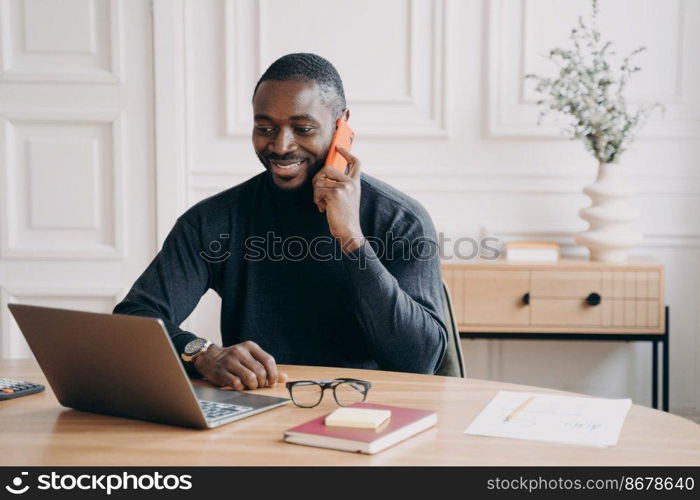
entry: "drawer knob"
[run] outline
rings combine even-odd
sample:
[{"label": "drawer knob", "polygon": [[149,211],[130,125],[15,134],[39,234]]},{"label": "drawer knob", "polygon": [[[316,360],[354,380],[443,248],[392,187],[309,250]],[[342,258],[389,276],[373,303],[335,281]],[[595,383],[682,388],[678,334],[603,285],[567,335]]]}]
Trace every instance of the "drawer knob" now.
[{"label": "drawer knob", "polygon": [[593,292],[594,293],[590,293],[586,299],[587,304],[591,306],[595,306],[600,304],[601,300],[601,296],[597,293]]},{"label": "drawer knob", "polygon": [[529,292],[527,293],[525,293],[522,298],[522,301],[524,305],[529,305],[530,301],[530,296]]}]

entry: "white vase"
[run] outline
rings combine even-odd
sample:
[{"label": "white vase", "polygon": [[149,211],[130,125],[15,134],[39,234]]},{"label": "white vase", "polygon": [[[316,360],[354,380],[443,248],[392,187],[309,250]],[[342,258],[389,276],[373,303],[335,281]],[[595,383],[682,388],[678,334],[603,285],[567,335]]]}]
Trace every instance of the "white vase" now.
[{"label": "white vase", "polygon": [[630,223],[639,217],[638,210],[629,205],[628,200],[634,193],[633,188],[626,182],[621,174],[621,166],[617,163],[600,163],[597,177],[595,182],[585,187],[583,191],[592,199],[592,205],[579,211],[580,216],[589,223],[589,229],[574,236],[578,244],[586,246],[590,251],[591,259],[597,261],[621,263],[627,261],[629,248],[639,243],[642,238],[641,234],[633,231],[630,227]]}]

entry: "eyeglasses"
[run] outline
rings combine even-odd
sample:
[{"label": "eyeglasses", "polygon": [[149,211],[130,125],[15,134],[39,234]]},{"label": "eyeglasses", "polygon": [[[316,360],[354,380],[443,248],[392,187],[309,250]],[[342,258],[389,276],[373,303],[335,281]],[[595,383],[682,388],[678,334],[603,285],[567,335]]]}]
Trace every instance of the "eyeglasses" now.
[{"label": "eyeglasses", "polygon": [[342,406],[346,406],[365,401],[368,392],[371,387],[371,383],[366,381],[349,378],[338,378],[336,379],[314,380],[303,380],[287,382],[286,386],[289,391],[292,400],[295,405],[304,408],[311,408],[316,406],[321,402],[324,393],[326,389],[332,389],[334,398],[338,405]]}]

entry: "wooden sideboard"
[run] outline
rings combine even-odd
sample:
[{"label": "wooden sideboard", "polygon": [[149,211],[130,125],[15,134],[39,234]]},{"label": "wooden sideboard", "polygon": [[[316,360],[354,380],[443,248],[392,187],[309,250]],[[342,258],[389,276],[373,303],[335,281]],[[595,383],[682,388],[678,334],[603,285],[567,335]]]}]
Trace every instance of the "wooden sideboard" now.
[{"label": "wooden sideboard", "polygon": [[498,260],[445,261],[442,266],[443,277],[450,290],[459,331],[463,338],[589,340],[652,341],[652,406],[658,407],[658,342],[663,346],[663,407],[668,411],[668,311],[664,298],[664,267],[651,257],[634,256],[624,264],[596,262],[583,258],[562,258],[555,263],[517,263]]},{"label": "wooden sideboard", "polygon": [[502,260],[490,261],[482,260],[459,263],[447,263],[443,265],[443,276],[450,289],[460,331],[525,332],[656,333],[664,333],[664,267],[649,257],[637,257],[624,264],[614,264],[594,262],[585,259],[563,258],[556,263],[541,264],[511,263]]}]

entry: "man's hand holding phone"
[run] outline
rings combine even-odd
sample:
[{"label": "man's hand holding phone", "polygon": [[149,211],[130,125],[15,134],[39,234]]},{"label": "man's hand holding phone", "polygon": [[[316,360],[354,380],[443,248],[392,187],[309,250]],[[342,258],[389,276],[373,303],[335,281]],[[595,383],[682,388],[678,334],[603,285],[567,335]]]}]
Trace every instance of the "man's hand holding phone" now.
[{"label": "man's hand holding phone", "polygon": [[314,201],[320,212],[326,213],[331,234],[340,241],[343,251],[347,253],[355,250],[363,243],[364,237],[361,228],[359,215],[361,190],[360,177],[361,161],[344,148],[337,146],[337,150],[347,161],[349,170],[347,174],[341,172],[332,166],[328,165],[323,168],[313,177]]},{"label": "man's hand holding phone", "polygon": [[197,371],[211,383],[221,386],[229,386],[236,390],[253,389],[272,387],[277,383],[285,383],[288,378],[286,374],[278,370],[274,358],[252,341],[247,341],[228,347],[220,347],[213,344],[204,352],[194,359],[194,365]]}]

